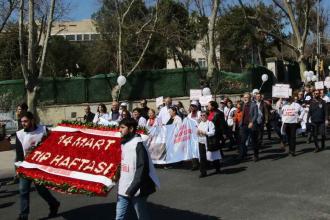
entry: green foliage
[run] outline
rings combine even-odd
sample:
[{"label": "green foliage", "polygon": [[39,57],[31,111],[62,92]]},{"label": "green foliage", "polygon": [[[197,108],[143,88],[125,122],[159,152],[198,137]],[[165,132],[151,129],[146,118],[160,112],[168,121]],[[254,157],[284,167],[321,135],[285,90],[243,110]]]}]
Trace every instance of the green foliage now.
[{"label": "green foliage", "polygon": [[[222,61],[225,65],[225,69],[232,69],[235,71],[242,71],[248,63],[256,63],[262,64],[265,58],[273,55],[271,50],[274,43],[273,40],[268,38],[264,35],[257,32],[256,28],[249,23],[245,18],[242,8],[239,6],[232,6],[222,10],[220,18],[218,20],[216,28],[217,30],[217,41],[220,42],[220,46]],[[254,15],[258,11],[262,11],[269,14],[274,14],[273,8],[260,3],[257,7],[247,7],[246,11],[248,15]],[[262,19],[268,25],[276,25],[273,20]],[[262,60],[258,60],[258,54]]]},{"label": "green foliage", "polygon": [[0,79],[5,80],[17,79],[21,78],[20,59],[19,55],[18,34],[18,29],[14,25],[10,25],[6,30],[6,32],[1,33],[0,36]]}]

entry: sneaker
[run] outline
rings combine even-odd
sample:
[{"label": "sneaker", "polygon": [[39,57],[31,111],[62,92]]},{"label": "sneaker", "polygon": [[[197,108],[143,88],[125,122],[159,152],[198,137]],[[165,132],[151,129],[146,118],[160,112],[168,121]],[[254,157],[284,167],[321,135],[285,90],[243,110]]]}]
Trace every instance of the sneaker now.
[{"label": "sneaker", "polygon": [[205,173],[201,173],[199,176],[199,178],[203,178],[207,176],[207,175],[206,171]]},{"label": "sneaker", "polygon": [[49,218],[56,217],[57,216],[60,205],[59,201],[56,205],[50,206],[50,211],[48,217]]}]

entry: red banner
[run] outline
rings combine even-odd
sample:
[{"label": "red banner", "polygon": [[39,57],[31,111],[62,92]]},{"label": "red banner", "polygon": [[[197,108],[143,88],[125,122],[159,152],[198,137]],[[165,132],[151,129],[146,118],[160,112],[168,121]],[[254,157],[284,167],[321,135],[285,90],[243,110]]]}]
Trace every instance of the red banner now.
[{"label": "red banner", "polygon": [[20,164],[17,172],[22,175],[48,187],[68,193],[83,193],[93,195],[105,195],[111,189],[114,184],[114,179],[121,160],[121,156],[120,139],[118,131],[114,130],[86,129],[88,128],[68,127],[61,126],[54,129],[47,138],[26,157],[24,162]]}]

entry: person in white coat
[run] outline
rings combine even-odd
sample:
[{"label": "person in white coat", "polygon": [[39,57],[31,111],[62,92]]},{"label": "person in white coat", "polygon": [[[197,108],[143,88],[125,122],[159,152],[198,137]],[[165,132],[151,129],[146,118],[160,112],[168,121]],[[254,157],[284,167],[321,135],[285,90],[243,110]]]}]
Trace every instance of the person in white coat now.
[{"label": "person in white coat", "polygon": [[107,111],[107,106],[106,108],[105,104],[101,103],[98,107],[97,112],[94,117],[93,122],[94,124],[101,125],[108,125],[109,117],[109,115]]},{"label": "person in white coat", "polygon": [[215,126],[212,121],[208,121],[207,118],[207,114],[204,110],[201,114],[201,122],[199,123],[197,132],[198,136],[199,145],[200,163],[200,178],[206,177],[207,173],[206,168],[207,160],[212,161],[213,161],[213,165],[216,170],[216,173],[220,173],[220,161],[221,157],[220,150],[216,151],[212,151],[212,152],[207,150],[207,137],[210,137],[215,135]]},{"label": "person in white coat", "polygon": [[170,117],[171,118],[167,121],[166,125],[172,125],[170,124],[180,125],[182,124],[182,120],[180,116],[179,118],[178,114],[177,116],[178,110],[175,106],[171,106],[168,111],[169,111]]},{"label": "person in white coat", "polygon": [[296,132],[298,123],[299,123],[303,120],[304,112],[304,108],[300,105],[297,103],[293,102],[293,98],[291,97],[290,97],[285,105],[281,108],[282,122],[283,123],[282,128],[282,133],[286,134],[289,144],[289,153],[291,156],[295,156],[296,140]]},{"label": "person in white coat", "polygon": [[132,118],[137,121],[139,127],[146,127],[147,123],[147,121],[142,115],[141,117],[141,112],[140,108],[135,108],[132,113]]}]

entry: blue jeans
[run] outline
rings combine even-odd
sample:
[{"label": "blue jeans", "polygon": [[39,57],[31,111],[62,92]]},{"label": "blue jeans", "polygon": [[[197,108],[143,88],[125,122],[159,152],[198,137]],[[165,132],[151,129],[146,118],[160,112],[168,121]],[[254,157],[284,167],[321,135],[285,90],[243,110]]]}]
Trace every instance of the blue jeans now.
[{"label": "blue jeans", "polygon": [[[25,216],[27,217],[29,213],[30,193],[31,185],[32,181],[24,178],[20,178],[19,181],[20,202],[20,216]],[[35,184],[35,187],[39,195],[47,202],[50,207],[53,206],[58,205],[59,202],[55,199],[49,191],[48,189],[43,186]]]},{"label": "blue jeans", "polygon": [[148,220],[150,219],[147,207],[147,197],[136,197],[130,198],[119,195],[118,196],[118,197],[116,209],[116,220],[125,220],[128,210],[129,205],[132,204],[135,210],[138,219],[143,220]]}]

